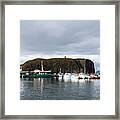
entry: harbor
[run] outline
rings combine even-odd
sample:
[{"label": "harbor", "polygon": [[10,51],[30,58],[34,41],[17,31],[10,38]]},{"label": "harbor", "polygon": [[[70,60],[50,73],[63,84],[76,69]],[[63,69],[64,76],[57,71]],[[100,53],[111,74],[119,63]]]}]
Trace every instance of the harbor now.
[{"label": "harbor", "polygon": [[[43,60],[42,62],[41,60],[41,70],[37,69],[36,69],[32,71],[22,71],[22,69],[20,69],[20,77],[23,78],[55,78],[59,80],[60,81],[69,81],[74,82],[89,81],[99,79],[100,79],[100,75],[98,74],[92,74],[94,73],[86,74],[85,72],[77,73],[72,73],[68,72],[62,73],[61,67],[58,73],[52,73],[51,70],[44,70]],[[84,68],[84,72],[85,70],[87,68]]]}]

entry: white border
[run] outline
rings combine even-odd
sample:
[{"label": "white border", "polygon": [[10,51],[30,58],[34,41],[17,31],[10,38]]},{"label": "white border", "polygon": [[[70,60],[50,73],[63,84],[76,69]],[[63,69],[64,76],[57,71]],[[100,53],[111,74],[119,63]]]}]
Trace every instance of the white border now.
[{"label": "white border", "polygon": [[[5,115],[115,115],[115,5],[59,5],[5,5]],[[70,100],[63,101],[65,100],[57,101],[53,100],[53,101],[46,100],[46,101],[42,100],[28,101],[27,100],[23,101],[20,100],[20,93],[19,68],[20,36],[20,20],[100,20],[100,55],[101,59],[100,61],[101,67],[100,96],[100,100],[77,100],[79,101],[74,100],[68,101]]]}]

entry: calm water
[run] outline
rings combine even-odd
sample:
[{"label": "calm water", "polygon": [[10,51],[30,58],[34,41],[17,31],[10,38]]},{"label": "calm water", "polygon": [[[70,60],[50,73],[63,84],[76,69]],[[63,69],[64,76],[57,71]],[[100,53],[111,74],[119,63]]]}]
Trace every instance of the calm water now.
[{"label": "calm water", "polygon": [[25,79],[26,78],[20,80],[21,85],[20,98],[22,100],[99,100],[100,98],[100,80],[96,80],[89,82],[69,82],[71,81],[66,82],[62,81],[58,81],[57,79],[45,78]]}]

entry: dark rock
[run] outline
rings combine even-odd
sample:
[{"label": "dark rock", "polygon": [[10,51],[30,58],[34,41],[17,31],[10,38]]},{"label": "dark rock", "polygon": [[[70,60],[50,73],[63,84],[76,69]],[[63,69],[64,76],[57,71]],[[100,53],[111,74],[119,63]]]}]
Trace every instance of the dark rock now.
[{"label": "dark rock", "polygon": [[22,70],[25,71],[31,71],[37,69],[41,69],[41,60],[42,62],[43,60],[44,70],[51,70],[53,74],[54,73],[58,73],[60,70],[61,67],[61,70],[63,73],[68,72],[72,72],[77,73],[81,72],[88,73],[95,73],[94,63],[91,60],[87,59],[80,59],[82,58],[74,59],[68,58],[64,57],[66,58],[55,58],[45,59],[39,58],[27,61],[23,64],[20,66],[22,66]]}]

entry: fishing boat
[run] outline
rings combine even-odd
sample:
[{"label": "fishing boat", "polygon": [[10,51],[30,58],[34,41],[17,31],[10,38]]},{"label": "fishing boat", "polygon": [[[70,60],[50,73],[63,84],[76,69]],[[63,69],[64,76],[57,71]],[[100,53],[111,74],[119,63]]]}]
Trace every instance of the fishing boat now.
[{"label": "fishing boat", "polygon": [[43,61],[41,61],[41,70],[36,69],[33,71],[31,71],[31,74],[27,75],[24,76],[24,78],[30,77],[31,78],[48,78],[54,76],[51,74],[51,70],[46,71],[48,70],[44,70],[43,65]]}]

